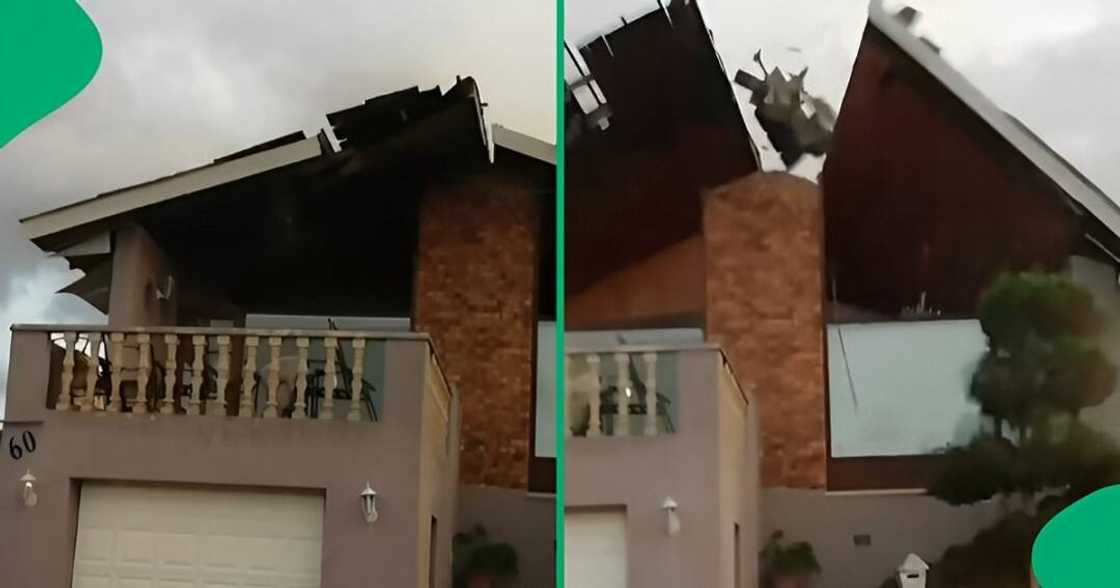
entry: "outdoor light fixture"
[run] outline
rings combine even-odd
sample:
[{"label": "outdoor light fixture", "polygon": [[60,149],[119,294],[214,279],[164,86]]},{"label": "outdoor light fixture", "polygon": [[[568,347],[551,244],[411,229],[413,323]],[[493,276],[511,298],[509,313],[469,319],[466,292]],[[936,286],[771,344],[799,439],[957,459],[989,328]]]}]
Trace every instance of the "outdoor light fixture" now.
[{"label": "outdoor light fixture", "polygon": [[21,477],[19,481],[23,483],[22,496],[25,506],[29,508],[35,507],[38,501],[38,496],[35,487],[36,477],[28,470],[26,474]]},{"label": "outdoor light fixture", "polygon": [[362,504],[362,508],[365,519],[368,524],[372,524],[378,519],[379,515],[376,504],[377,492],[373,490],[367,481],[365,488],[360,494]]},{"label": "outdoor light fixture", "polygon": [[680,528],[680,522],[678,512],[678,504],[670,497],[666,497],[662,504],[662,509],[666,512],[667,522],[667,526],[666,528],[668,535],[672,536],[679,532]]}]

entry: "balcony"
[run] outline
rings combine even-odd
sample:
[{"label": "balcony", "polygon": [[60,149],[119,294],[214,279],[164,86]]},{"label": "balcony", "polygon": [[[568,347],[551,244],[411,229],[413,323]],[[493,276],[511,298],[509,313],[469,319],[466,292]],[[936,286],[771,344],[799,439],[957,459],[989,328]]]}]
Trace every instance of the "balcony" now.
[{"label": "balcony", "polygon": [[[385,360],[388,346],[400,341],[419,341],[431,348],[426,335],[411,333],[383,333],[364,331],[196,328],[168,327],[113,329],[105,327],[63,325],[55,326],[16,326],[14,338],[24,341],[49,342],[48,377],[44,406],[57,412],[118,413],[280,419],[345,420],[355,422],[378,422],[384,398]],[[450,398],[434,352],[430,360],[439,384],[438,403],[446,413]],[[12,354],[13,369],[38,362]]]},{"label": "balcony", "polygon": [[[626,585],[724,585],[737,564],[745,578],[753,574],[758,518],[759,451],[757,413],[748,388],[742,385],[719,347],[710,343],[677,345],[621,345],[568,351],[564,362],[567,373],[566,521],[569,527],[568,567],[573,579],[594,567],[590,559],[599,548],[578,545],[582,530],[595,529],[611,520],[624,544],[605,547],[625,554],[613,575],[626,577]],[[668,530],[665,507],[672,499],[680,519],[679,530]],[[684,557],[674,545],[705,545]]]}]

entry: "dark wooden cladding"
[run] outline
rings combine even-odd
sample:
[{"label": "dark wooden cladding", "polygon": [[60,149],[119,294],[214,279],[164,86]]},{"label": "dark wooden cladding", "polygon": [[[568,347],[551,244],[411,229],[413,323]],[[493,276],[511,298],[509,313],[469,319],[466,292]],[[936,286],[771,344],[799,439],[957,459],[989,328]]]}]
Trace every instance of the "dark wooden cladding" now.
[{"label": "dark wooden cladding", "polygon": [[928,489],[938,477],[943,467],[944,457],[940,455],[915,455],[911,456],[885,456],[842,458],[829,458],[827,468],[827,491],[867,491],[871,490]]},{"label": "dark wooden cladding", "polygon": [[751,141],[695,1],[687,5],[678,1],[667,5],[668,17],[659,9],[635,20],[580,49],[612,113],[608,130],[584,129],[566,146],[567,292],[574,295],[598,280],[657,251],[700,232],[701,193],[759,168]]},{"label": "dark wooden cladding", "polygon": [[1064,192],[929,73],[873,27],[868,27],[853,71],[823,175],[829,278],[839,302],[891,314],[916,304],[924,291],[929,305],[949,314],[972,314],[980,294],[1000,271],[1037,268],[1055,270],[1077,249],[1087,222]]}]

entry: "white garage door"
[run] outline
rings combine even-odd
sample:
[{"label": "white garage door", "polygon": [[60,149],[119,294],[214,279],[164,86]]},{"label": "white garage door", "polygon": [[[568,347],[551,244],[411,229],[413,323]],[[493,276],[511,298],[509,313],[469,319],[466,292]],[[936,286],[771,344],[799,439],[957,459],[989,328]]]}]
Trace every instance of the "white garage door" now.
[{"label": "white garage door", "polygon": [[619,509],[587,511],[568,510],[565,515],[565,585],[570,588],[626,588],[627,547],[625,510]]},{"label": "white garage door", "polygon": [[322,496],[252,492],[109,485],[87,483],[82,486],[74,567],[73,588],[226,588],[241,587],[320,588],[323,505]]}]

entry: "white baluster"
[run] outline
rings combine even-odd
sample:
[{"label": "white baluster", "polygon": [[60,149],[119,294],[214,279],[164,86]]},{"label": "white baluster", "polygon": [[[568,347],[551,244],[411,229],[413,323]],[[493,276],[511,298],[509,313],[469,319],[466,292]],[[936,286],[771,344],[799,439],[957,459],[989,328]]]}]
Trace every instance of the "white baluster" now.
[{"label": "white baluster", "polygon": [[270,362],[268,368],[268,396],[264,413],[264,418],[274,418],[278,416],[278,402],[277,397],[280,378],[280,367],[279,363],[282,339],[279,337],[269,337],[268,341],[270,348]]},{"label": "white baluster", "polygon": [[111,387],[107,409],[110,412],[120,412],[122,403],[121,394],[121,384],[123,376],[123,346],[125,337],[123,333],[112,333],[110,336],[112,357],[111,360]]},{"label": "white baluster", "polygon": [[601,390],[600,367],[600,357],[596,354],[589,354],[586,360],[591,373],[592,389],[588,391],[589,397],[589,424],[587,432],[587,437],[597,437],[601,434],[600,395]]},{"label": "white baluster", "polygon": [[219,416],[227,416],[226,403],[226,388],[229,380],[230,364],[230,337],[227,335],[220,335],[215,338],[218,346],[218,364],[216,368],[216,381],[217,395],[215,405],[212,409],[208,404],[207,413]]},{"label": "white baluster", "polygon": [[292,415],[292,419],[305,419],[307,415],[306,391],[307,385],[308,361],[308,357],[310,341],[307,337],[299,337],[296,341],[298,356],[297,370],[295,388],[296,386],[296,398]]},{"label": "white baluster", "polygon": [[630,423],[629,406],[630,397],[628,393],[631,384],[629,374],[629,355],[625,353],[615,353],[614,357],[617,373],[616,394],[618,407],[614,431],[615,436],[628,436]]},{"label": "white baluster", "polygon": [[174,392],[177,379],[178,368],[177,351],[179,342],[178,335],[174,334],[165,334],[164,339],[167,350],[165,385],[164,396],[160,404],[160,414],[174,414]]},{"label": "white baluster", "polygon": [[657,435],[657,403],[656,370],[657,354],[652,352],[642,354],[642,358],[645,370],[644,381],[646,391],[645,402],[645,427],[644,434],[647,436],[653,436]]},{"label": "white baluster", "polygon": [[86,389],[79,404],[79,408],[81,412],[89,412],[93,410],[93,406],[96,386],[98,377],[98,370],[100,363],[100,346],[101,342],[99,333],[89,333],[90,349],[89,353],[90,357],[90,364],[86,376]]},{"label": "white baluster", "polygon": [[319,410],[318,419],[333,419],[333,399],[334,391],[337,387],[336,351],[337,345],[337,339],[333,337],[326,337],[324,340],[324,349],[326,360],[324,371],[325,375],[325,383],[324,398]]},{"label": "white baluster", "polygon": [[350,403],[350,407],[347,419],[350,421],[359,421],[362,419],[361,412],[361,394],[363,386],[363,379],[366,340],[361,338],[355,338],[352,342],[354,359],[352,371],[352,397]]},{"label": "white baluster", "polygon": [[191,383],[192,393],[189,399],[187,409],[187,414],[194,416],[203,414],[203,401],[202,397],[205,371],[205,356],[206,336],[202,335],[193,335],[192,340],[194,349],[193,368],[191,376]]},{"label": "white baluster", "polygon": [[74,369],[75,361],[74,356],[77,333],[73,332],[67,332],[62,336],[65,343],[65,355],[62,363],[61,386],[55,408],[59,411],[67,411],[71,409],[72,384],[74,377]]},{"label": "white baluster", "polygon": [[257,350],[259,342],[259,337],[255,336],[245,336],[245,361],[242,373],[242,392],[239,413],[239,417],[246,418],[252,417],[255,412],[255,399],[253,395],[255,381],[254,377],[256,372]]},{"label": "white baluster", "polygon": [[138,334],[136,338],[139,348],[139,353],[137,379],[137,388],[135,398],[131,404],[133,414],[145,414],[147,411],[147,386],[150,378],[151,362],[151,352],[150,335],[146,334]]}]

